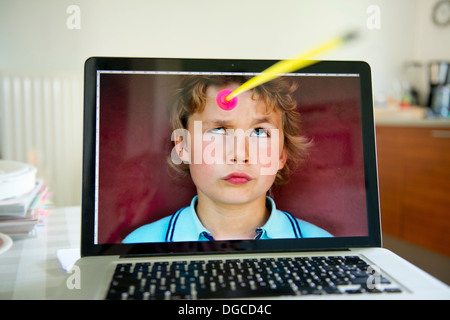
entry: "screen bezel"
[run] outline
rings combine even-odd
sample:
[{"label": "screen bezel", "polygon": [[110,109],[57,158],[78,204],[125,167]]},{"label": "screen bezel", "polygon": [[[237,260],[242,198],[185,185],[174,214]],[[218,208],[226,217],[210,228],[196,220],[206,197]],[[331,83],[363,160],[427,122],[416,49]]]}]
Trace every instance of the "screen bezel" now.
[{"label": "screen bezel", "polygon": [[107,244],[95,244],[94,238],[95,230],[95,186],[96,120],[97,70],[140,71],[235,72],[261,72],[278,61],[271,60],[244,60],[198,59],[143,58],[92,57],[85,62],[84,111],[83,164],[81,256],[106,255],[155,255],[197,253],[256,252],[297,251],[340,250],[351,248],[370,247],[381,247],[381,231],[380,222],[375,134],[370,66],[364,61],[321,61],[297,71],[303,73],[358,73],[360,78],[362,130],[368,232],[368,236],[323,238],[293,239],[210,241],[175,242],[165,243]]}]

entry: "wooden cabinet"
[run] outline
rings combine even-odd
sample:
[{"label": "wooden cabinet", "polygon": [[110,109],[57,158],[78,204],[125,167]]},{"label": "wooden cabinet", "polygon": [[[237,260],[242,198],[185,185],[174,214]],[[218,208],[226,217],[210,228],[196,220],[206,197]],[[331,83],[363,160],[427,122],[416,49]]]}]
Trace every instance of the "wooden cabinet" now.
[{"label": "wooden cabinet", "polygon": [[377,142],[379,177],[380,201],[382,225],[384,232],[421,246],[450,256],[450,126],[434,127],[377,125]]}]

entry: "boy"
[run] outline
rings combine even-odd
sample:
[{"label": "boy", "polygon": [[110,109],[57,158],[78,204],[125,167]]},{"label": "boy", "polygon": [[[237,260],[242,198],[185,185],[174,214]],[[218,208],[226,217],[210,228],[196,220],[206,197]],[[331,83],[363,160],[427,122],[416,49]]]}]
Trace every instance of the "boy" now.
[{"label": "boy", "polygon": [[172,215],[136,229],[124,239],[124,243],[150,242],[216,240],[327,237],[331,236],[328,232],[307,222],[295,218],[289,213],[276,209],[275,203],[267,194],[272,185],[282,185],[288,182],[290,171],[304,158],[308,143],[301,134],[299,126],[299,114],[291,94],[297,89],[285,78],[278,78],[239,95],[237,106],[231,110],[223,110],[217,105],[216,96],[223,89],[233,90],[249,79],[245,77],[227,76],[185,76],[170,111],[174,145],[169,162],[172,168],[182,175],[190,175],[197,189],[197,195],[191,202],[190,206],[181,209]]}]

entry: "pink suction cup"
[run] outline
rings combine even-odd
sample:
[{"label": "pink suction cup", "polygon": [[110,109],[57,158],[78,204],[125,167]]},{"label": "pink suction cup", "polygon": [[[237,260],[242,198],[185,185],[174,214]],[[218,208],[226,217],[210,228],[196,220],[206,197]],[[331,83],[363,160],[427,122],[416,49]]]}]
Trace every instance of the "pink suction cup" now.
[{"label": "pink suction cup", "polygon": [[236,107],[238,101],[237,97],[235,97],[229,101],[227,100],[226,99],[227,96],[232,93],[232,90],[227,89],[223,89],[225,90],[220,91],[217,96],[216,101],[219,107],[224,110],[231,110]]}]

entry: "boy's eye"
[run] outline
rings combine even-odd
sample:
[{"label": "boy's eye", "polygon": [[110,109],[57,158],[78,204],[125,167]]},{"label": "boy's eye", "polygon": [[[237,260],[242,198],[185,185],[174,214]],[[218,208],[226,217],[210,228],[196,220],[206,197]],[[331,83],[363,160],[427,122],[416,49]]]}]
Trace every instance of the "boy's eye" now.
[{"label": "boy's eye", "polygon": [[257,137],[270,137],[269,131],[267,129],[257,128],[252,132],[250,136]]},{"label": "boy's eye", "polygon": [[216,134],[224,134],[226,133],[226,129],[223,127],[218,127],[220,128],[216,128],[208,130],[208,132]]},{"label": "boy's eye", "polygon": [[[270,137],[270,135],[269,130],[260,128],[256,128],[250,133],[250,137]],[[224,135],[228,134],[227,133],[227,129],[223,127],[217,127],[219,128],[215,128],[208,130],[208,133]]]}]

